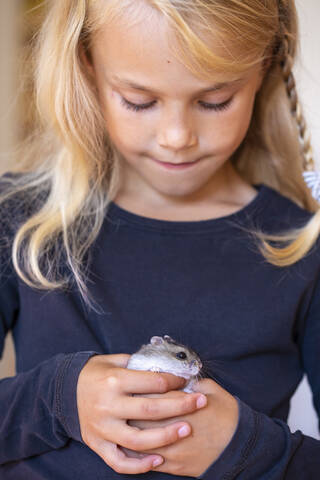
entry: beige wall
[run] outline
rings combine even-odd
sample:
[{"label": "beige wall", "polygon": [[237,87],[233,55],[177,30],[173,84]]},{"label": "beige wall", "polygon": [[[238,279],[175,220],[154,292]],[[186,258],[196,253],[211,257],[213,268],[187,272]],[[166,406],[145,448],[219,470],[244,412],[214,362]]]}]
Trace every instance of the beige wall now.
[{"label": "beige wall", "polygon": [[[8,160],[10,149],[13,147],[16,134],[16,111],[17,107],[16,102],[16,87],[17,83],[15,62],[16,58],[16,47],[18,39],[18,29],[16,25],[20,0],[0,0],[0,171],[4,170]],[[6,340],[6,347],[3,359],[0,362],[0,377],[9,376],[14,374],[14,356],[11,336],[10,334]]]},{"label": "beige wall", "polygon": [[[314,149],[314,157],[316,162],[316,166],[320,169],[320,71],[320,60],[319,56],[320,34],[319,22],[320,16],[320,4],[319,0],[296,0],[300,20],[301,30],[301,55],[296,70],[296,77],[298,88],[312,137],[312,142]],[[311,394],[310,389],[305,376],[292,400],[290,413],[288,421],[290,427],[292,431],[300,429],[305,433],[316,438],[320,438],[317,426],[317,418],[312,405]]]},{"label": "beige wall", "polygon": [[300,20],[301,30],[301,52],[299,60],[296,70],[297,74],[296,77],[301,98],[303,101],[304,109],[311,133],[317,167],[320,168],[320,95],[320,55],[319,51],[320,39],[320,30],[319,26],[320,14],[320,4],[319,0],[296,0]]},{"label": "beige wall", "polygon": [[[302,56],[297,69],[297,81],[305,107],[306,116],[312,132],[316,160],[319,167],[320,161],[320,94],[320,64],[319,59],[320,29],[318,24],[320,16],[320,0],[297,0],[297,4],[301,23],[301,32]],[[0,171],[7,158],[6,152],[14,142],[15,128],[15,111],[14,104],[16,79],[15,78],[14,56],[16,32],[14,27],[19,0],[0,0],[0,93]],[[304,379],[293,399],[289,420],[289,424],[292,432],[299,428],[306,434],[319,438],[317,430],[317,420],[311,402],[310,390],[305,379]],[[0,377],[14,375],[14,356],[11,338],[9,335],[3,358],[0,362]]]},{"label": "beige wall", "polygon": [[16,49],[18,29],[15,27],[18,8],[18,0],[0,0],[0,170],[7,160],[6,153],[14,143],[16,128],[15,116],[16,112],[15,100],[17,79],[16,76]]}]

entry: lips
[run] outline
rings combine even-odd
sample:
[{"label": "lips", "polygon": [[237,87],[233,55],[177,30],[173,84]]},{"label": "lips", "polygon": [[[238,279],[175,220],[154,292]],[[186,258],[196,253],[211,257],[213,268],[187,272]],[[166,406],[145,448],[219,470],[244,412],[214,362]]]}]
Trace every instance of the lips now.
[{"label": "lips", "polygon": [[166,168],[173,169],[177,169],[177,170],[181,169],[190,168],[194,165],[198,163],[200,160],[199,158],[198,160],[191,162],[176,163],[166,162],[162,162],[158,160],[154,159],[153,159],[156,163]]},{"label": "lips", "polygon": [[194,163],[198,161],[198,160],[186,162],[176,162],[178,163],[172,162],[166,162],[158,160],[156,160],[160,163],[162,163],[172,165],[186,165]]},{"label": "lips", "polygon": [[180,165],[189,165],[194,163],[196,162],[184,162],[178,163],[164,162],[160,162],[162,163],[166,163],[168,166],[168,164],[171,165],[179,166]]}]

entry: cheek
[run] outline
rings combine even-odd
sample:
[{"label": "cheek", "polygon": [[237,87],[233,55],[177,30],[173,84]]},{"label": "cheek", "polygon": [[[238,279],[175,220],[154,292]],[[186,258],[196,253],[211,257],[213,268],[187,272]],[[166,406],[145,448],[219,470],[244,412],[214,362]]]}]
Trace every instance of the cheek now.
[{"label": "cheek", "polygon": [[215,131],[215,135],[213,137],[215,143],[218,150],[225,150],[233,152],[242,142],[247,132],[251,120],[254,101],[254,95],[250,96],[247,95],[246,97],[238,98],[233,106],[227,111],[220,116],[215,127],[210,131]]},{"label": "cheek", "polygon": [[147,129],[143,122],[133,118],[135,117],[132,113],[121,106],[119,100],[115,94],[111,92],[109,99],[104,102],[103,107],[103,112],[106,128],[111,139],[117,148],[124,150],[136,150],[138,151],[141,145],[145,144],[147,137]]}]

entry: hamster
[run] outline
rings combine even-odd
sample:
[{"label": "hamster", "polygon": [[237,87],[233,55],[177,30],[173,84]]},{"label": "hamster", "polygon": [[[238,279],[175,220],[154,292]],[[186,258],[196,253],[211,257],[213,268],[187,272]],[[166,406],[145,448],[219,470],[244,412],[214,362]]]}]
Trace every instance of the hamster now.
[{"label": "hamster", "polygon": [[170,373],[184,378],[189,380],[186,384],[182,391],[189,393],[193,392],[192,387],[200,374],[202,364],[198,355],[188,347],[177,342],[167,335],[162,336],[154,336],[150,339],[150,343],[142,345],[140,349],[136,353],[132,354],[127,365],[128,369]]}]

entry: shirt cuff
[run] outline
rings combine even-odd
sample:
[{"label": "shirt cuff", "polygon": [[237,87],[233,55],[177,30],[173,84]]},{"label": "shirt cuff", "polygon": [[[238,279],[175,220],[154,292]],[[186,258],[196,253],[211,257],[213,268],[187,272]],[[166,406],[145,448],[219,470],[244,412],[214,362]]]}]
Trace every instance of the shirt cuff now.
[{"label": "shirt cuff", "polygon": [[238,403],[239,412],[238,423],[232,438],[220,455],[202,475],[196,478],[206,480],[211,480],[214,478],[224,478],[224,475],[228,474],[228,478],[232,478],[244,468],[244,465],[251,451],[254,447],[256,441],[258,429],[258,417],[255,411],[253,410],[244,403],[236,396],[235,397]]},{"label": "shirt cuff", "polygon": [[67,353],[65,360],[59,369],[57,376],[56,392],[55,397],[55,412],[64,429],[69,437],[83,443],[81,435],[77,404],[77,383],[80,372],[89,359],[93,356],[102,354],[94,351],[84,351],[68,354]]}]

